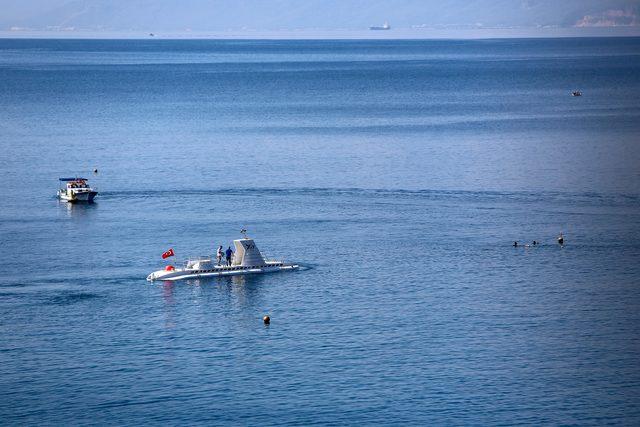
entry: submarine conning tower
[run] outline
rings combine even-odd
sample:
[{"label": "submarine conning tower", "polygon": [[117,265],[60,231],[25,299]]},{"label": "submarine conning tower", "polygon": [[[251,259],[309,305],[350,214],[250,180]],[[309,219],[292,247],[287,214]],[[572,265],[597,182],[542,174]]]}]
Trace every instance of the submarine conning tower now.
[{"label": "submarine conning tower", "polygon": [[249,267],[252,266],[260,266],[265,265],[265,261],[262,255],[258,249],[253,239],[247,238],[241,238],[243,239],[234,240],[235,252],[234,259],[232,265],[237,266]]}]

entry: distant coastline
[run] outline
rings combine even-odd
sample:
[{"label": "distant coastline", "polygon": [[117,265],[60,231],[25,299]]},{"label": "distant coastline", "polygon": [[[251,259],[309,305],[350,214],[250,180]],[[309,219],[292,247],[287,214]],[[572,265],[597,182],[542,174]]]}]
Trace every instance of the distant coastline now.
[{"label": "distant coastline", "polygon": [[198,32],[159,32],[152,29],[145,31],[107,31],[61,30],[57,31],[29,30],[0,31],[0,38],[6,39],[25,38],[78,39],[238,39],[298,39],[302,40],[339,39],[351,40],[356,39],[478,39],[505,38],[551,38],[574,37],[640,37],[640,26],[635,26],[617,27],[554,27],[532,28],[429,28],[397,28],[392,31],[348,30],[332,30],[306,29],[271,31],[250,30]]}]

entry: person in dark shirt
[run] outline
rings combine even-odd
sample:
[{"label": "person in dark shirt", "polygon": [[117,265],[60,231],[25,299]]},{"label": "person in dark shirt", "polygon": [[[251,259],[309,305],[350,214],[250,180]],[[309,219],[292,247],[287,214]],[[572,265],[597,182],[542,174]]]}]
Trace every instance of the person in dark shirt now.
[{"label": "person in dark shirt", "polygon": [[233,254],[233,252],[230,246],[229,246],[225,253],[226,255],[226,259],[228,267],[229,266],[231,266],[231,262]]}]

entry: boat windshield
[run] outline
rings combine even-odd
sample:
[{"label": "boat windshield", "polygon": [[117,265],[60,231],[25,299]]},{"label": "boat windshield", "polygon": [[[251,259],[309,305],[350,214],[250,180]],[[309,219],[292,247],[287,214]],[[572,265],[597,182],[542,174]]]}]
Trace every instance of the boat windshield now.
[{"label": "boat windshield", "polygon": [[84,178],[60,178],[59,181],[61,182],[65,182],[67,188],[88,188],[87,180]]},{"label": "boat windshield", "polygon": [[86,188],[87,186],[87,185],[86,181],[80,180],[75,180],[77,181],[72,181],[67,183],[67,187],[70,188]]}]

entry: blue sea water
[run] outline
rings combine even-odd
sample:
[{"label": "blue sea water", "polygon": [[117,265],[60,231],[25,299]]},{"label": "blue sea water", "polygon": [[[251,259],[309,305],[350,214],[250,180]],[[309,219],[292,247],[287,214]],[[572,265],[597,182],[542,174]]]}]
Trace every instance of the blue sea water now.
[{"label": "blue sea water", "polygon": [[[2,424],[171,424],[309,425],[324,424],[488,425],[493,424],[638,425],[640,414],[640,38],[450,41],[0,40],[0,173],[4,193],[0,201],[0,240],[4,267],[0,284],[0,419]],[[172,246],[178,258],[208,253],[238,237],[243,226],[266,254],[302,263],[307,269],[294,273],[165,283],[144,281],[147,274],[166,265],[159,255]],[[67,205],[54,199],[58,176],[87,175],[100,192],[94,205]],[[511,247],[513,241],[541,241],[539,248]],[[567,240],[563,248],[554,241],[560,231]],[[273,318],[270,326],[261,324],[265,313]]]}]

